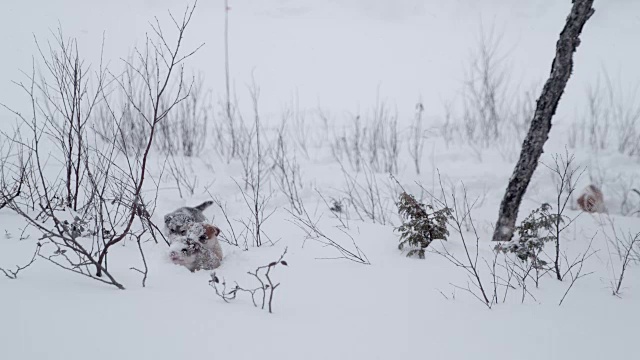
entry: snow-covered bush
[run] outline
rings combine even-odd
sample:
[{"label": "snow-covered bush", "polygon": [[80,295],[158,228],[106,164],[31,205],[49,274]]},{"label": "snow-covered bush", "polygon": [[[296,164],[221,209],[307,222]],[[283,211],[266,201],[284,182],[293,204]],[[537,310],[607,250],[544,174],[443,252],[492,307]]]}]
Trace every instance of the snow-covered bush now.
[{"label": "snow-covered bush", "polygon": [[155,143],[156,147],[167,155],[182,155],[188,157],[198,156],[203,150],[207,141],[207,137],[208,133],[207,128],[210,118],[209,109],[210,108],[206,93],[203,90],[203,77],[196,77],[188,97],[182,102],[176,106],[175,111],[168,115],[164,122],[159,124],[157,137]]},{"label": "snow-covered bush", "polygon": [[425,249],[430,245],[433,240],[447,240],[449,233],[447,229],[447,220],[451,214],[450,209],[446,208],[436,210],[430,205],[426,205],[417,201],[415,197],[405,192],[402,192],[397,203],[399,214],[403,221],[401,225],[395,229],[401,233],[399,249],[403,250],[408,247],[412,249],[407,254],[407,258],[416,255],[423,260],[425,257]]}]

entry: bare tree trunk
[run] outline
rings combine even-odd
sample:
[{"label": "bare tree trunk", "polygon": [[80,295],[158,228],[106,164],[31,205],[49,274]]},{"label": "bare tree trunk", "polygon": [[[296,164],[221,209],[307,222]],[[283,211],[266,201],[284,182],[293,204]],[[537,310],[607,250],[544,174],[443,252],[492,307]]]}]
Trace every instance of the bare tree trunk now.
[{"label": "bare tree trunk", "polygon": [[231,117],[230,91],[229,68],[229,50],[228,41],[229,19],[229,12],[230,8],[228,4],[228,0],[225,0],[225,15],[224,36],[225,58],[225,75],[226,97],[226,111],[229,118]]},{"label": "bare tree trunk", "polygon": [[225,76],[226,98],[226,102],[225,107],[227,119],[229,123],[229,128],[231,139],[231,158],[237,157],[238,147],[235,131],[235,126],[233,123],[233,116],[231,106],[230,83],[230,75],[229,52],[229,12],[231,9],[228,3],[229,0],[225,0],[225,12],[224,35],[225,61]]},{"label": "bare tree trunk", "polygon": [[545,84],[537,103],[537,107],[528,132],[523,144],[519,160],[509,181],[508,186],[500,207],[498,220],[493,235],[493,241],[508,241],[512,238],[521,201],[536,168],[551,128],[551,120],[555,113],[559,102],[573,69],[573,55],[580,43],[579,37],[585,24],[594,12],[593,5],[594,0],[573,0],[573,5],[556,46],[556,55],[552,65],[550,77]]}]

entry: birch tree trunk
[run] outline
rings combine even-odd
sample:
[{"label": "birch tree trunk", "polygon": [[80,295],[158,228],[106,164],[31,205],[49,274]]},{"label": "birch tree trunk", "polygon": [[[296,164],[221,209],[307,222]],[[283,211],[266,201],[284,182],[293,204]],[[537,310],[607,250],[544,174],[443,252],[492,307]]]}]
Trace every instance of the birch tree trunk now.
[{"label": "birch tree trunk", "polygon": [[572,0],[573,5],[556,45],[556,54],[552,64],[550,76],[546,82],[537,103],[536,109],[527,135],[523,143],[520,156],[509,182],[500,207],[498,220],[493,235],[493,241],[509,241],[513,235],[521,201],[536,168],[551,129],[551,121],[573,69],[573,55],[580,43],[580,36],[584,26],[594,12],[593,5],[594,0]]}]

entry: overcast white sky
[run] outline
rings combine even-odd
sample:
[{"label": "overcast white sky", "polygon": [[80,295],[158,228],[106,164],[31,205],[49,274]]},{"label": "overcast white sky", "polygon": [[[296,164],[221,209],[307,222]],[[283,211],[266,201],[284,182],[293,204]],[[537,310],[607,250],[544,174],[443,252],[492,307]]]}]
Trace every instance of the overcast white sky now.
[{"label": "overcast white sky", "polygon": [[[352,110],[373,104],[378,88],[382,97],[409,111],[420,97],[435,114],[439,112],[443,103],[455,96],[463,81],[465,65],[477,42],[481,22],[503,33],[503,49],[514,69],[513,77],[526,83],[543,81],[548,72],[556,40],[571,1],[547,0],[331,0],[323,2],[308,0],[231,0],[231,49],[232,75],[241,97],[252,73],[262,88],[263,110],[276,112],[298,92],[302,106],[321,105],[338,111]],[[0,102],[18,105],[21,100],[10,81],[20,79],[19,69],[29,69],[32,56],[36,54],[33,35],[44,41],[49,38],[49,31],[61,24],[67,36],[77,37],[87,59],[96,62],[103,31],[106,35],[105,57],[115,67],[144,36],[149,21],[156,15],[167,25],[166,8],[179,12],[187,2],[182,0],[123,0],[101,1],[71,0],[32,0],[28,1],[5,1],[0,12],[0,43],[4,55],[0,61]],[[602,67],[629,82],[640,78],[637,64],[640,57],[635,45],[640,29],[640,1],[598,0],[595,5],[597,12],[585,31],[578,55],[575,75],[569,85],[567,98],[583,98],[585,85],[594,81]],[[189,47],[205,41],[205,46],[189,64],[192,71],[206,75],[208,87],[219,93],[223,85],[222,16],[223,0],[201,1],[186,42]],[[572,101],[564,105],[568,111],[578,103]]]}]

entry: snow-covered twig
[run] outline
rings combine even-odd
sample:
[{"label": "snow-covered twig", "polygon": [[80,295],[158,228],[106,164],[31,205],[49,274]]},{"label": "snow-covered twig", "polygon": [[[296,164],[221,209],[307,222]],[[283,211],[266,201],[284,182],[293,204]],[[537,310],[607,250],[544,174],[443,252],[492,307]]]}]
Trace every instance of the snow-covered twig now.
[{"label": "snow-covered twig", "polygon": [[236,281],[233,289],[227,291],[227,285],[225,279],[220,280],[217,276],[215,272],[211,274],[210,286],[214,288],[215,293],[226,302],[236,299],[238,292],[245,292],[250,294],[254,306],[259,307],[255,297],[261,295],[261,309],[265,309],[266,305],[270,314],[273,312],[273,302],[275,290],[279,287],[280,283],[274,283],[270,275],[272,270],[279,265],[289,266],[284,259],[288,249],[286,247],[279,259],[268,264],[257,268],[253,272],[249,271],[248,274],[254,277],[259,282],[260,286],[253,288],[247,288],[241,287]]},{"label": "snow-covered twig", "polygon": [[41,243],[37,243],[37,245],[33,255],[31,259],[27,264],[22,266],[16,265],[16,270],[13,270],[0,268],[0,271],[5,274],[4,275],[10,279],[17,279],[18,275],[19,272],[26,269],[34,263],[39,253],[41,247]]}]

